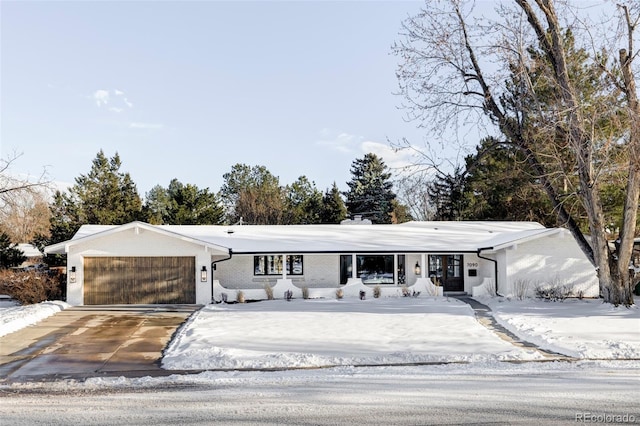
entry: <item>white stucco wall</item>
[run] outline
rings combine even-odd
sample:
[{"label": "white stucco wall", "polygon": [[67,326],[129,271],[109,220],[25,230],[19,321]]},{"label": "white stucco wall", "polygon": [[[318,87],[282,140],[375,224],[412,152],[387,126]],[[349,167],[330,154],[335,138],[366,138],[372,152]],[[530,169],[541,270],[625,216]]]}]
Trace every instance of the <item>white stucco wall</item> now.
[{"label": "white stucco wall", "polygon": [[[130,229],[96,238],[70,246],[67,256],[68,270],[76,266],[76,282],[71,284],[69,273],[67,277],[67,302],[72,305],[80,305],[84,303],[83,287],[84,279],[83,266],[85,257],[134,256],[176,256],[195,257],[195,276],[196,304],[209,304],[211,300],[210,266],[212,254],[219,258],[221,253],[213,253],[201,245],[178,238],[139,228],[138,230]],[[202,266],[206,266],[209,275],[206,283],[200,281],[200,273]]]},{"label": "white stucco wall", "polygon": [[527,288],[527,296],[535,296],[535,286],[548,284],[555,285],[566,285],[572,287],[574,296],[581,292],[584,297],[598,297],[599,293],[598,281],[595,269],[580,249],[575,241],[568,232],[563,230],[560,234],[527,242],[502,251],[506,262],[505,276],[500,285],[500,290],[503,295],[515,297],[520,292],[518,286],[524,283]]}]

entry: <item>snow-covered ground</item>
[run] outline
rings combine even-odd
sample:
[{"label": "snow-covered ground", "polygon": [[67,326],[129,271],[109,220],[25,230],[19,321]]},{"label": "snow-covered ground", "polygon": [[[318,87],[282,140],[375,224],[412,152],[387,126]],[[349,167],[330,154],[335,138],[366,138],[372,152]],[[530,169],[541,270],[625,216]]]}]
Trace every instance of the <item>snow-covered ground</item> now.
[{"label": "snow-covered ground", "polygon": [[[199,311],[181,328],[165,353],[163,367],[169,370],[310,367],[345,365],[374,365],[437,362],[480,362],[508,360],[539,360],[542,356],[535,351],[518,348],[501,339],[478,323],[471,307],[453,298],[422,297],[418,298],[389,297],[362,301],[356,298],[284,301],[280,300],[241,304],[208,305]],[[636,305],[630,308],[613,306],[597,300],[582,300],[570,299],[563,302],[548,302],[532,299],[521,301],[488,298],[480,300],[492,308],[494,315],[500,323],[523,339],[550,350],[583,359],[640,359],[640,308]],[[0,305],[0,337],[36,322],[70,306],[58,301],[26,306]]]},{"label": "snow-covered ground", "polygon": [[578,358],[586,359],[640,359],[640,309],[637,304],[627,308],[622,306],[616,307],[598,300],[586,300],[568,299],[562,302],[547,302],[539,300],[509,301],[496,298],[479,300],[490,306],[497,321],[519,337],[544,348]]},{"label": "snow-covered ground", "polygon": [[264,368],[399,364],[422,362],[455,362],[499,360],[530,360],[542,358],[536,351],[517,348],[501,339],[478,323],[471,308],[466,304],[452,298],[395,298],[361,300],[352,298],[340,300],[332,299],[308,300],[296,299],[291,301],[277,300],[246,304],[210,305],[196,313],[174,338],[163,359],[163,369]]},{"label": "snow-covered ground", "polygon": [[31,305],[22,306],[18,305],[14,302],[8,301],[3,301],[0,305],[0,337],[38,322],[70,306],[66,303],[61,301],[49,301]]},{"label": "snow-covered ground", "polygon": [[[229,368],[267,366],[308,366],[365,363],[402,363],[445,360],[471,361],[460,364],[405,366],[356,367],[352,365],[320,369],[280,371],[210,371],[197,374],[177,374],[164,377],[97,377],[81,380],[0,384],[0,418],[8,424],[131,424],[148,425],[212,423],[235,424],[487,424],[639,423],[640,405],[636,395],[640,376],[640,309],[616,308],[598,301],[571,300],[560,302],[482,300],[492,306],[499,321],[526,339],[561,352],[584,357],[619,359],[614,361],[542,362],[509,363],[502,360],[538,360],[539,354],[516,348],[479,325],[468,305],[451,298],[400,298],[358,299],[273,301],[244,304],[208,306],[197,312],[180,330],[165,356],[165,368]],[[49,311],[52,304],[46,303],[25,307],[0,308],[0,324],[28,324],[41,311]],[[20,320],[7,321],[9,315]]]}]

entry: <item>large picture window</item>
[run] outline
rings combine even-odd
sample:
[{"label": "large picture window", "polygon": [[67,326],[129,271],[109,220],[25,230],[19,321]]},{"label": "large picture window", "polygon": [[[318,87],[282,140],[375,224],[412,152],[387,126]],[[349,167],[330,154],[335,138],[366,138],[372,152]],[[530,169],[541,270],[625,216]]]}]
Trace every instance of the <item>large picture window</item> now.
[{"label": "large picture window", "polygon": [[[282,255],[262,255],[260,256],[254,256],[254,275],[283,275],[283,268]],[[285,266],[287,275],[303,275],[303,255],[287,255]]]},{"label": "large picture window", "polygon": [[364,284],[394,284],[394,255],[356,255],[357,267],[357,277],[361,278]]}]

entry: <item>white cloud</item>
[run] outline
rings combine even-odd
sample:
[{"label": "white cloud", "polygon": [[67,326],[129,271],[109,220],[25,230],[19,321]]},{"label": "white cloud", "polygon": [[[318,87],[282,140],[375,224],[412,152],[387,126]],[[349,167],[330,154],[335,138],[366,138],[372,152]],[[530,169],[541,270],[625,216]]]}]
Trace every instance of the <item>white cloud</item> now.
[{"label": "white cloud", "polygon": [[318,145],[328,147],[329,149],[344,153],[353,153],[358,151],[358,147],[363,138],[360,136],[353,135],[346,133],[340,133],[335,136],[331,137],[332,133],[334,136],[336,132],[333,132],[329,129],[324,128],[320,132],[322,139],[316,142]]},{"label": "white cloud", "polygon": [[152,123],[133,122],[129,124],[129,128],[141,129],[145,129],[158,130],[164,128],[164,124]]},{"label": "white cloud", "polygon": [[94,92],[93,97],[96,102],[97,106],[99,107],[102,105],[106,105],[109,101],[110,96],[108,90],[99,89]]},{"label": "white cloud", "polygon": [[336,135],[336,132],[324,127],[320,132],[321,139],[316,143],[337,152],[358,156],[369,153],[373,153],[382,158],[388,167],[396,170],[406,168],[416,163],[415,154],[416,150],[410,149],[397,150],[393,148],[388,144],[364,139],[363,137],[343,132]]},{"label": "white cloud", "polygon": [[364,154],[369,153],[375,154],[379,157],[381,157],[387,166],[395,171],[403,170],[415,164],[414,151],[405,149],[403,150],[397,150],[386,144],[370,141],[366,141],[361,144],[361,149]]},{"label": "white cloud", "polygon": [[123,91],[118,89],[108,90],[110,89],[99,89],[93,93],[92,97],[98,107],[100,107],[108,104],[112,106],[108,110],[112,112],[118,113],[122,112],[126,108],[133,108],[133,103],[128,99]]}]

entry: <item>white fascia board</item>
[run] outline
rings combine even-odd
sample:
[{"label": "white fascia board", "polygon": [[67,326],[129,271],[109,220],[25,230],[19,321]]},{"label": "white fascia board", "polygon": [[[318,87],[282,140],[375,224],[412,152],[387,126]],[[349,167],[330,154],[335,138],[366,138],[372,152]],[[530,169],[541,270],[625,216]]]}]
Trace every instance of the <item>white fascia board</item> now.
[{"label": "white fascia board", "polygon": [[541,238],[546,237],[557,235],[559,234],[562,235],[564,231],[562,228],[551,228],[549,229],[545,229],[533,232],[527,235],[519,236],[511,240],[507,241],[501,242],[490,247],[484,248],[481,250],[488,252],[495,252],[507,248],[511,248],[518,245]]},{"label": "white fascia board", "polygon": [[[206,249],[214,252],[223,253],[226,255],[230,255],[230,248],[219,245],[181,234],[177,232],[164,229],[142,222],[137,221],[122,225],[95,226],[91,225],[82,227],[71,240],[66,241],[45,247],[45,253],[58,254],[63,254],[68,253],[70,247],[79,243],[83,243],[128,230],[133,228],[137,234],[141,228],[146,230],[167,236],[173,238],[178,238],[187,242],[202,246]],[[90,233],[93,226],[97,232]],[[90,232],[87,234],[82,234],[83,228],[85,232]]]}]

